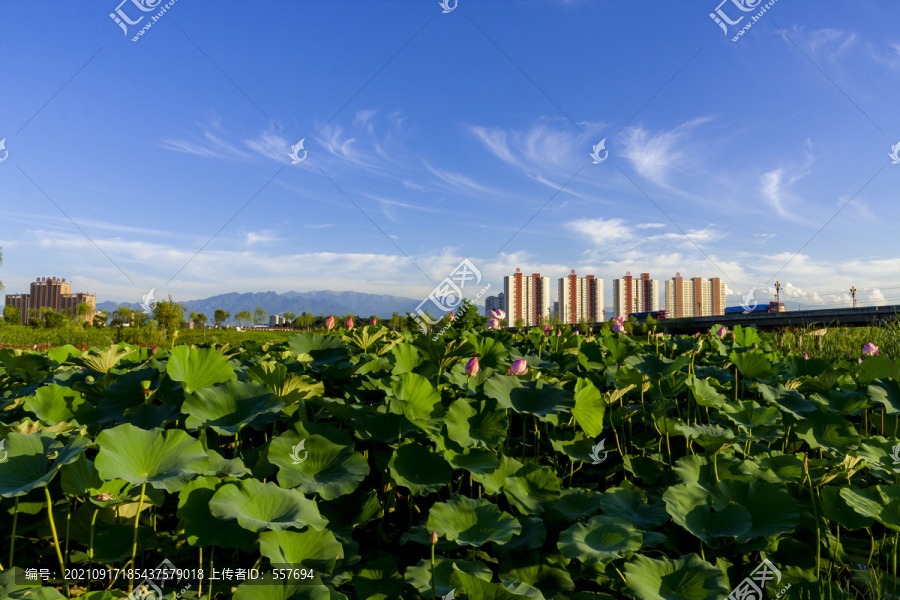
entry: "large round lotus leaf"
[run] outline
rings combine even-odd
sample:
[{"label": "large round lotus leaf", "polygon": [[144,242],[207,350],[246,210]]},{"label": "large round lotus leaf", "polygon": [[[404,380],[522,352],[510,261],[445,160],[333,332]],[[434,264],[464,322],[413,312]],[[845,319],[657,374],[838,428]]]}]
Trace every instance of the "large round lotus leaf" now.
[{"label": "large round lotus leaf", "polygon": [[900,462],[895,463],[893,457],[894,449],[900,442],[897,438],[887,438],[880,436],[872,436],[861,442],[856,454],[860,458],[864,459],[866,467],[872,475],[888,483],[896,483],[896,478],[900,473]]},{"label": "large round lotus leaf", "polygon": [[91,495],[93,490],[101,487],[103,483],[94,465],[93,461],[89,460],[83,453],[76,460],[62,467],[61,472],[61,485],[65,494],[73,496],[83,497],[87,495]]},{"label": "large round lotus leaf", "polygon": [[534,596],[520,594],[512,591],[500,584],[485,580],[476,575],[466,573],[455,568],[450,576],[450,586],[455,592],[455,596],[466,595],[465,600],[533,600]]},{"label": "large round lotus leaf", "polygon": [[452,473],[451,467],[441,455],[432,452],[426,447],[417,443],[410,443],[399,447],[394,452],[389,462],[389,467],[392,478],[400,485],[408,488],[414,496],[425,495],[437,491],[449,483]]},{"label": "large round lotus leaf", "polygon": [[[334,596],[327,586],[307,583],[298,579],[296,583],[284,578],[276,579],[273,573],[260,570],[262,574],[258,580],[246,581],[236,587],[232,600],[338,600],[342,596]],[[223,585],[221,581],[217,583]]]},{"label": "large round lotus leaf", "polygon": [[574,400],[571,393],[562,388],[548,385],[541,381],[521,381],[517,376],[497,375],[489,380],[484,387],[484,393],[489,397],[496,399],[503,408],[511,408],[521,414],[532,414],[543,420],[550,420],[548,416],[554,416],[563,411],[570,411],[574,406]]},{"label": "large round lotus leaf", "polygon": [[577,558],[583,564],[588,565],[609,562],[639,550],[642,545],[642,532],[631,524],[616,517],[604,516],[596,516],[583,523],[577,523],[560,533],[558,548],[566,558],[572,559]]},{"label": "large round lotus leaf", "polygon": [[392,556],[382,556],[364,564],[362,568],[354,575],[351,584],[359,600],[391,600],[405,597],[406,584],[396,563],[396,558]]},{"label": "large round lotus leaf", "polygon": [[480,400],[461,398],[451,404],[445,419],[448,437],[463,447],[497,448],[506,439],[509,429],[509,422],[506,411],[498,409],[497,401],[490,399],[484,399]]},{"label": "large round lotus leaf", "polygon": [[222,383],[237,378],[232,367],[224,356],[212,348],[193,348],[186,345],[179,345],[170,352],[170,356],[166,366],[166,372],[172,380],[181,382],[186,394],[190,394],[199,389],[212,386],[218,383]]},{"label": "large round lotus leaf", "polygon": [[58,364],[61,365],[67,361],[71,357],[76,357],[80,356],[84,353],[70,344],[66,344],[66,345],[53,348],[46,351],[46,356]]},{"label": "large round lotus leaf", "polygon": [[445,458],[449,460],[453,467],[466,470],[473,474],[487,475],[495,471],[500,465],[500,458],[498,454],[493,451],[483,448],[473,447],[465,450],[465,452],[457,453],[450,450],[443,450]]},{"label": "large round lotus leaf", "polygon": [[393,395],[389,400],[392,412],[402,414],[412,423],[424,431],[434,433],[439,432],[446,410],[441,406],[440,395],[430,381],[424,377],[415,373],[405,373],[399,376],[399,380],[391,383]]},{"label": "large round lotus leaf", "polygon": [[572,413],[576,422],[588,437],[594,438],[603,433],[606,404],[603,395],[591,381],[587,379],[579,378],[576,383]]},{"label": "large round lotus leaf", "polygon": [[103,480],[121,479],[135,485],[150,483],[153,487],[164,489],[170,493],[179,491],[194,475],[206,472],[209,466],[209,459],[200,441],[179,430],[143,430],[128,423],[99,432],[96,441],[100,448],[94,464]]},{"label": "large round lotus leaf", "polygon": [[221,454],[214,450],[208,450],[209,464],[209,469],[203,474],[209,476],[228,476],[236,478],[241,478],[251,472],[240,458],[225,459]]},{"label": "large round lotus leaf", "polygon": [[499,493],[506,482],[506,477],[515,473],[523,466],[519,461],[501,454],[500,457],[500,464],[496,469],[489,473],[483,474],[473,474],[473,479],[484,486],[486,495],[493,495]]},{"label": "large round lotus leaf", "polygon": [[547,534],[547,527],[541,517],[528,515],[515,515],[521,527],[521,531],[508,542],[500,548],[504,554],[526,550],[534,550],[541,547],[546,542]]},{"label": "large round lotus leaf", "polygon": [[867,395],[859,391],[845,391],[837,389],[830,389],[815,393],[810,396],[810,400],[813,401],[821,407],[844,416],[851,415],[858,415],[861,411],[872,407],[872,403]]},{"label": "large round lotus leaf", "polygon": [[[894,415],[900,412],[900,382],[893,380],[886,380],[876,379],[867,386],[867,392],[868,396],[873,403],[878,403],[882,405],[887,415]],[[868,363],[871,358],[863,363]],[[881,356],[877,356],[873,358],[881,358]],[[862,375],[859,380],[862,381]]]},{"label": "large round lotus leaf", "polygon": [[709,505],[709,492],[696,484],[680,484],[669,487],[663,495],[663,499],[666,503],[666,509],[676,523],[709,544],[716,538],[737,536],[749,530],[752,523],[751,515],[747,509],[736,503],[714,510]]},{"label": "large round lotus leaf", "polygon": [[630,523],[643,530],[649,530],[660,526],[668,520],[669,516],[666,511],[665,502],[659,502],[652,504],[646,502],[640,492],[624,488],[612,488],[599,496],[599,503],[604,515],[618,518],[625,522]]},{"label": "large round lotus leaf", "polygon": [[299,355],[307,354],[317,363],[328,364],[334,364],[338,363],[347,357],[349,353],[346,344],[336,337],[329,335],[317,335],[309,332],[291,334],[287,341],[291,351]]},{"label": "large round lotus leaf", "polygon": [[83,418],[92,405],[86,403],[81,393],[71,388],[55,385],[38,387],[33,397],[25,398],[25,409],[34,414],[43,422],[53,424],[67,422]]},{"label": "large round lotus leaf", "polygon": [[227,484],[217,490],[209,503],[210,512],[215,517],[225,520],[236,519],[242,528],[257,532],[268,529],[277,530],[292,527],[301,528],[307,525],[317,530],[323,530],[328,523],[320,514],[315,502],[308,499],[299,491],[282,489],[274,482],[263,483],[254,479],[246,479],[237,484]]},{"label": "large round lotus leaf", "polygon": [[273,567],[284,568],[311,568],[318,572],[331,573],[335,565],[336,561],[344,557],[343,546],[337,540],[332,532],[328,530],[318,531],[308,528],[302,532],[282,530],[274,531],[265,531],[259,534],[260,553],[269,560]]},{"label": "large round lotus leaf", "polygon": [[748,401],[735,404],[729,404],[720,408],[720,411],[730,420],[742,428],[749,431],[761,426],[767,427],[779,425],[781,422],[781,413],[776,407],[770,406],[764,407],[754,401]]},{"label": "large round lotus leaf", "polygon": [[[55,440],[52,433],[44,431],[32,434],[9,433],[2,443],[3,447],[1,451],[7,459],[0,463],[0,496],[10,498],[24,495],[34,489],[45,486],[54,478],[61,466],[74,462],[88,446],[88,439],[80,437],[65,446]],[[52,461],[48,456],[57,455]]]},{"label": "large round lotus leaf", "polygon": [[710,489],[710,494],[713,510],[724,510],[732,504],[738,504],[747,510],[751,516],[751,526],[749,530],[739,535],[737,541],[741,543],[757,537],[763,537],[793,531],[799,522],[800,513],[796,501],[778,485],[762,481],[745,482],[733,480],[722,480]]},{"label": "large round lotus leaf", "polygon": [[708,452],[715,453],[724,447],[733,443],[736,439],[735,435],[729,430],[718,425],[698,424],[687,425],[680,423],[675,426],[681,432],[689,439],[693,440]]},{"label": "large round lotus leaf", "polygon": [[839,492],[842,490],[834,486],[823,486],[821,489],[821,501],[820,505],[825,518],[849,530],[856,530],[864,528],[871,527],[873,520],[872,516],[865,516],[855,511]]},{"label": "large round lotus leaf", "polygon": [[727,597],[730,591],[726,575],[719,569],[701,559],[694,553],[675,560],[665,558],[660,560],[651,559],[639,554],[625,564],[625,576],[628,586],[635,594],[639,600],[721,600]]},{"label": "large round lotus leaf", "polygon": [[732,456],[719,454],[714,456],[698,455],[683,456],[677,460],[674,469],[681,482],[695,484],[708,489],[717,482],[716,471],[719,475],[719,479],[734,479],[749,481],[753,479],[753,470],[749,465],[748,461],[743,461]]},{"label": "large round lotus leaf", "polygon": [[550,467],[533,464],[529,464],[524,466],[514,474],[507,477],[503,488],[504,494],[509,502],[522,512],[528,514],[540,514],[558,500],[560,496],[561,481]]},{"label": "large round lotus leaf", "polygon": [[759,351],[740,353],[731,352],[730,358],[737,367],[743,377],[750,379],[762,380],[766,380],[774,376],[775,372],[770,358]]},{"label": "large round lotus leaf", "polygon": [[133,351],[125,345],[114,345],[105,350],[100,350],[93,348],[77,357],[74,357],[70,360],[75,364],[100,373],[106,373],[115,366],[117,362]]},{"label": "large round lotus leaf", "polygon": [[780,383],[775,387],[769,386],[765,384],[759,384],[758,388],[764,400],[769,404],[791,415],[796,419],[802,419],[816,411],[816,404],[805,397],[795,389],[789,389]]},{"label": "large round lotus leaf", "polygon": [[789,481],[800,481],[803,476],[803,461],[791,454],[785,454],[776,450],[771,452],[755,455],[752,461],[745,461],[745,465],[758,468],[753,475],[758,479],[762,479],[774,483]]},{"label": "large round lotus leaf", "polygon": [[859,368],[859,383],[869,384],[875,380],[881,380],[885,381],[889,379],[900,380],[900,361],[892,359],[886,355],[880,355],[867,357]]},{"label": "large round lotus leaf", "polygon": [[187,428],[196,429],[204,424],[223,436],[236,436],[241,428],[263,414],[284,409],[284,402],[273,395],[266,386],[255,382],[246,382],[231,380],[223,384],[199,389],[185,400],[182,406],[182,412],[188,414],[185,424]]},{"label": "large round lotus leaf", "polygon": [[573,521],[583,517],[596,515],[599,511],[602,495],[591,490],[580,488],[566,488],[561,490],[561,494],[559,500],[554,504],[553,509],[561,514],[569,521]]},{"label": "large round lotus leaf", "polygon": [[249,552],[253,551],[257,538],[255,534],[239,526],[235,520],[223,521],[214,517],[210,512],[209,503],[218,488],[228,484],[217,477],[199,477],[184,486],[179,493],[177,516],[181,520],[188,543],[193,546],[206,547],[213,545],[221,547],[239,549]]},{"label": "large round lotus leaf", "polygon": [[825,449],[841,454],[845,454],[856,447],[859,443],[860,439],[857,431],[849,421],[840,415],[830,412],[824,412],[817,410],[805,419],[797,422],[794,426],[793,432],[802,440],[808,443],[812,449]]},{"label": "large round lotus leaf", "polygon": [[726,404],[728,400],[725,395],[718,391],[710,384],[708,380],[691,375],[686,379],[686,384],[693,393],[693,397],[697,404],[701,406],[718,408]]},{"label": "large round lotus leaf", "polygon": [[437,532],[439,536],[445,537],[462,545],[480,546],[491,541],[501,544],[508,542],[512,537],[520,532],[521,527],[513,516],[503,512],[495,505],[484,499],[472,499],[459,496],[447,502],[437,503],[431,507],[427,523],[428,530]]},{"label": "large round lotus leaf", "polygon": [[[493,573],[485,564],[480,561],[471,562],[458,559],[452,559],[436,556],[434,569],[435,591],[437,596],[444,597],[453,590],[449,580],[455,568],[488,581],[492,580]],[[431,590],[432,567],[430,560],[422,559],[417,565],[407,568],[404,575],[407,582],[418,590],[423,595],[430,598]]]},{"label": "large round lotus leaf", "polygon": [[252,366],[247,370],[246,375],[247,380],[257,382],[265,385],[276,395],[288,403],[298,400],[324,396],[324,384],[306,375],[297,375],[293,373],[289,373],[287,368],[284,364],[272,361],[266,361]]},{"label": "large round lotus leaf", "polygon": [[329,500],[352,493],[369,473],[371,469],[364,457],[353,450],[353,441],[348,433],[329,426],[297,423],[294,430],[285,433],[273,439],[269,445],[267,456],[269,462],[279,467],[278,481],[281,486],[287,488],[298,488],[306,494],[318,493],[321,498]]},{"label": "large round lotus leaf", "polygon": [[[572,577],[566,568],[567,564],[571,562],[559,553],[555,553],[540,560],[518,560],[501,561],[499,576],[504,586],[515,593],[535,594],[535,597],[545,597],[549,600],[561,597],[570,597],[575,588]],[[590,577],[590,573],[600,571],[592,565],[582,565],[581,577]],[[520,586],[516,584],[525,584],[529,587]]]},{"label": "large round lotus leaf", "polygon": [[873,518],[883,525],[896,532],[900,532],[900,486],[887,486],[877,485],[864,490],[843,487],[840,491],[840,495],[854,511],[863,516]]}]

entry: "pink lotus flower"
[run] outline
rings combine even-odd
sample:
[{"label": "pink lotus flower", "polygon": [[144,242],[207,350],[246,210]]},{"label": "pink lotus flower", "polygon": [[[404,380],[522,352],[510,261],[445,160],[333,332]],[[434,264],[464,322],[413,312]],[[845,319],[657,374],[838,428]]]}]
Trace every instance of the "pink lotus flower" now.
[{"label": "pink lotus flower", "polygon": [[377,326],[377,319],[376,317],[372,317],[371,322],[371,326]]},{"label": "pink lotus flower", "polygon": [[499,330],[500,327],[498,319],[495,318],[488,321],[487,325],[488,329]]},{"label": "pink lotus flower", "polygon": [[808,360],[809,359],[809,355],[808,354],[804,352],[803,355],[804,359]]},{"label": "pink lotus flower", "polygon": [[879,347],[872,343],[867,343],[863,348],[863,355],[868,356],[879,355]]},{"label": "pink lotus flower", "polygon": [[508,371],[509,375],[524,375],[528,372],[528,368],[525,359],[521,359],[514,361]]},{"label": "pink lotus flower", "polygon": [[561,329],[559,328],[557,328],[556,331],[556,335],[557,337],[561,337],[562,335]]},{"label": "pink lotus flower", "polygon": [[467,362],[465,369],[467,376],[476,376],[480,369],[479,361],[476,355]]},{"label": "pink lotus flower", "polygon": [[328,330],[331,330],[334,326],[335,322],[335,318],[334,315],[329,315],[331,316],[327,317],[325,323]]},{"label": "pink lotus flower", "polygon": [[724,339],[728,332],[726,327],[722,326],[717,332],[717,334],[719,337]]},{"label": "pink lotus flower", "polygon": [[624,326],[620,323],[616,322],[612,327],[612,332],[615,333],[624,333],[625,331]]},{"label": "pink lotus flower", "polygon": [[549,336],[550,332],[550,328],[549,324],[547,325],[545,325],[544,330],[543,328],[544,334]]},{"label": "pink lotus flower", "polygon": [[352,316],[349,316],[347,319],[345,324],[348,331],[352,330],[354,326],[354,321]]},{"label": "pink lotus flower", "polygon": [[863,359],[861,358],[858,359],[858,364],[862,365],[861,364],[863,363]]},{"label": "pink lotus flower", "polygon": [[614,317],[613,317],[612,321],[620,325],[625,323],[626,319],[626,317],[622,315],[618,315]]}]

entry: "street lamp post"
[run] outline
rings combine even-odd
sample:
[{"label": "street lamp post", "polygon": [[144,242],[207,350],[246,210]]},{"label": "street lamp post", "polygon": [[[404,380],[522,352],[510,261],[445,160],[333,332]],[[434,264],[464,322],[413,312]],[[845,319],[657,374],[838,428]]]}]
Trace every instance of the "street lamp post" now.
[{"label": "street lamp post", "polygon": [[850,293],[852,298],[852,302],[854,309],[857,305],[856,300],[856,294],[857,290],[855,286],[850,288]]},{"label": "street lamp post", "polygon": [[780,303],[780,293],[781,285],[779,281],[776,281],[775,287],[776,289],[776,303]]}]

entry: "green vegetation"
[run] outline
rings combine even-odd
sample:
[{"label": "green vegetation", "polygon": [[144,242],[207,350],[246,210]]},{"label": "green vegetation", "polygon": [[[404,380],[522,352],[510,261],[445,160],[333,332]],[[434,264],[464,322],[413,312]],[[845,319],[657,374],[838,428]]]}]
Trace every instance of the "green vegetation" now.
[{"label": "green vegetation", "polygon": [[[0,561],[0,596],[59,598],[57,590],[13,578],[25,568],[154,568],[167,559],[178,569],[204,569],[205,577],[189,576],[189,598],[434,599],[454,591],[456,598],[557,599],[721,600],[765,559],[781,572],[766,584],[765,597],[808,598],[896,598],[900,492],[900,359],[883,353],[857,361],[861,348],[832,361],[781,351],[774,339],[750,329],[695,337],[631,337],[604,330],[595,337],[533,329],[520,334],[451,328],[438,337],[367,326],[323,332],[239,332],[245,341],[185,346],[186,331],[172,350],[123,344],[83,352],[68,345],[42,353],[0,349],[0,438],[0,509],[11,517],[0,531],[0,546],[10,550]],[[258,568],[263,574],[285,564],[314,573],[314,581],[253,583],[209,581],[210,570]],[[121,574],[116,582],[94,582],[92,598],[122,598],[138,582]],[[81,579],[56,586],[74,596],[88,591]],[[83,329],[110,334],[128,329]]]}]

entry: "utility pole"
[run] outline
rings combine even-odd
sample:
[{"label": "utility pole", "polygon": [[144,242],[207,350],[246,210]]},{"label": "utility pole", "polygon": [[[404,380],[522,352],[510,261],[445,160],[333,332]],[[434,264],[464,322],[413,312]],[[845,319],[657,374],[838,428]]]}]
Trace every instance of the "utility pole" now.
[{"label": "utility pole", "polygon": [[857,290],[855,286],[850,288],[850,295],[851,293],[853,307],[856,308],[857,305],[856,300],[856,294]]},{"label": "utility pole", "polygon": [[780,293],[781,285],[779,281],[776,281],[775,287],[776,289],[776,303],[780,303]]}]

